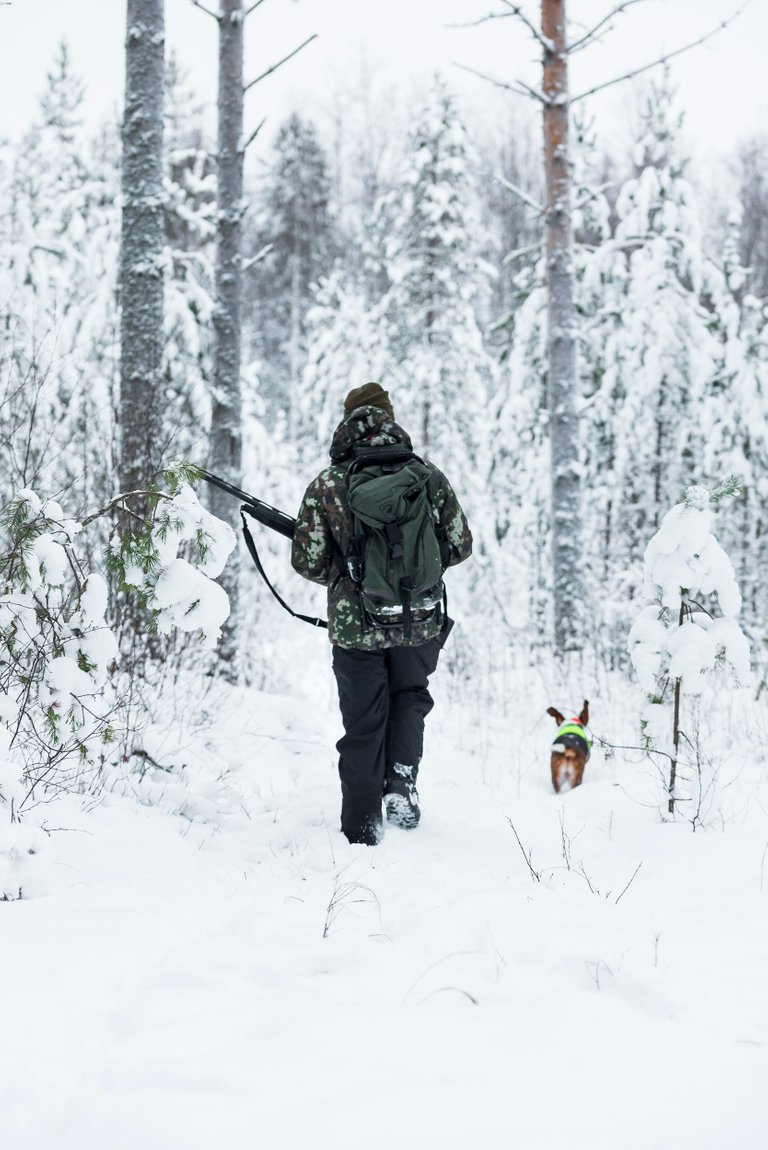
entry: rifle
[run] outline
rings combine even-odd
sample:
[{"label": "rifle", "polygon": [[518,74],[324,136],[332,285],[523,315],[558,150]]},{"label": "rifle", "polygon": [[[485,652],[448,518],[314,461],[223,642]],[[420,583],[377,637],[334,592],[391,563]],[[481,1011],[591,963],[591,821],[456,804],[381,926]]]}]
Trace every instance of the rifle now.
[{"label": "rifle", "polygon": [[296,520],[285,513],[248,494],[237,487],[203,469],[199,469],[202,477],[206,482],[240,500],[244,510],[253,518],[269,528],[292,540],[294,532]]},{"label": "rifle", "polygon": [[243,533],[248,551],[257,569],[274,596],[285,610],[294,617],[317,627],[327,628],[327,621],[295,612],[282,598],[270,581],[263,567],[246,520],[247,515],[271,529],[288,538],[293,540],[296,524],[296,520],[287,514],[250,495],[239,488],[216,476],[204,469],[200,468],[201,477],[209,484],[238,499],[241,504],[240,511]]}]

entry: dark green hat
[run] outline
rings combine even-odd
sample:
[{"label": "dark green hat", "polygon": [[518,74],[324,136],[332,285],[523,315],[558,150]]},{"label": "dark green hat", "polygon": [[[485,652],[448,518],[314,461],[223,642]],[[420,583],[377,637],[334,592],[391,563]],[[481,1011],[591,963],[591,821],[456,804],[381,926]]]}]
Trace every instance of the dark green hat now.
[{"label": "dark green hat", "polygon": [[394,422],[394,414],[392,405],[387,391],[383,390],[379,384],[374,382],[369,382],[349,392],[344,402],[344,417],[348,416],[355,410],[362,407],[371,406],[383,410]]}]

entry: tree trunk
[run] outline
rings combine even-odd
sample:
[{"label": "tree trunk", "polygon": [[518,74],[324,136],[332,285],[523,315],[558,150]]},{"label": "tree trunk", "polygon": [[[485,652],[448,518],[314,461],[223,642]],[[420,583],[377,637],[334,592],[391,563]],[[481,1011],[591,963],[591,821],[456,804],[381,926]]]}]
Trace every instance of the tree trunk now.
[{"label": "tree trunk", "polygon": [[125,107],[122,134],[123,147],[122,186],[123,199],[120,274],[121,328],[121,355],[118,471],[121,490],[142,490],[160,466],[160,386],[163,346],[163,275],[161,263],[164,243],[163,152],[164,0],[127,0]]},{"label": "tree trunk", "polygon": [[543,112],[546,207],[545,227],[548,293],[548,399],[550,433],[554,615],[554,641],[558,651],[579,649],[583,631],[579,608],[582,600],[581,579],[579,448],[576,402],[577,387],[568,128],[569,113],[565,15],[565,0],[542,0],[542,34],[552,45],[544,49],[543,92],[546,99]]},{"label": "tree trunk", "polygon": [[[681,682],[680,676],[675,679],[673,721],[673,758],[671,758],[668,791],[668,814],[674,814],[675,808],[677,769],[679,756],[680,728]],[[682,599],[679,614],[678,626],[682,627],[685,619],[686,609],[685,601]]]},{"label": "tree trunk", "polygon": [[[219,30],[217,248],[215,276],[214,345],[214,396],[210,442],[210,470],[233,484],[241,486],[241,400],[240,377],[241,347],[241,229],[243,210],[243,11],[242,0],[220,0]],[[239,565],[234,555],[222,576],[221,581],[230,599],[231,612],[224,629],[218,651],[230,678],[236,678]],[[210,501],[213,513],[237,528],[239,524],[237,503],[229,496],[213,488]]]}]

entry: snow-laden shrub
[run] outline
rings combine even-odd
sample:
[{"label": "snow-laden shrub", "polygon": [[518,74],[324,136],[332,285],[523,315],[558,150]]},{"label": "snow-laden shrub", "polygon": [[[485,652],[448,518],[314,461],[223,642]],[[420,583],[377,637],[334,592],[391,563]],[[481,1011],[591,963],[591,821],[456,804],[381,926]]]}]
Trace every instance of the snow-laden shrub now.
[{"label": "snow-laden shrub", "polygon": [[[695,738],[683,729],[683,704],[701,694],[708,676],[719,668],[726,671],[732,681],[744,687],[750,680],[750,645],[737,620],[742,601],[730,560],[712,533],[712,504],[738,493],[738,482],[729,477],[711,493],[701,486],[688,487],[682,501],[670,510],[645,550],[644,597],[652,603],[644,608],[630,630],[627,647],[640,684],[649,697],[641,713],[644,734],[649,748],[669,758],[668,811],[673,814],[676,800],[686,797],[678,792],[681,779],[681,743],[698,756]],[[698,760],[696,776],[702,777]]]},{"label": "snow-laden shrub", "polygon": [[[168,635],[174,627],[186,632],[196,633],[205,647],[214,648],[221,633],[221,627],[229,613],[229,602],[225,591],[213,581],[221,572],[236,542],[232,528],[202,507],[196,495],[185,479],[193,477],[190,472],[170,474],[172,494],[156,493],[157,505],[151,531],[116,532],[110,543],[109,561],[124,590],[135,592],[150,614],[151,625],[159,634]],[[179,555],[181,549],[187,549],[189,559]]]},{"label": "snow-laden shrub", "polygon": [[[77,786],[89,766],[99,763],[115,736],[113,721],[121,703],[112,673],[120,660],[117,636],[107,621],[109,595],[105,577],[98,571],[86,572],[80,563],[78,543],[83,526],[121,506],[131,497],[119,496],[81,522],[66,517],[60,505],[24,488],[2,513],[2,545],[0,549],[0,874],[0,898],[15,898],[35,890],[45,840],[35,825],[34,806],[48,797]],[[140,493],[150,513],[143,529],[112,535],[105,564],[119,575],[124,593],[132,590],[148,613],[148,628],[165,635],[174,627],[196,634],[206,646],[214,646],[230,607],[226,594],[212,579],[219,574],[236,541],[232,529],[203,510],[187,482],[193,472],[179,466],[165,476],[169,490]]]}]

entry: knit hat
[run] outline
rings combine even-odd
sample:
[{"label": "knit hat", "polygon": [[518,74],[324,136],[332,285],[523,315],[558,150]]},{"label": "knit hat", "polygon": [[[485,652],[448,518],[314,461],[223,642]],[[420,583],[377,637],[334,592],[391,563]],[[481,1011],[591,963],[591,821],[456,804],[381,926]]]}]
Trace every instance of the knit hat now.
[{"label": "knit hat", "polygon": [[383,410],[394,422],[394,414],[392,405],[387,391],[383,390],[379,384],[374,382],[370,382],[349,392],[344,402],[344,417],[348,416],[355,410],[361,407],[370,406]]}]

